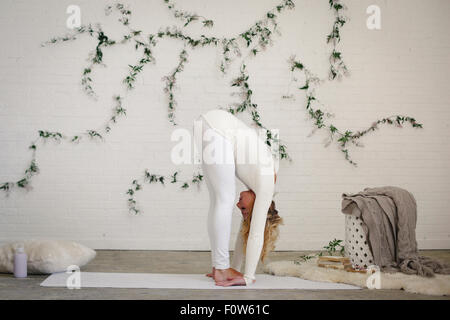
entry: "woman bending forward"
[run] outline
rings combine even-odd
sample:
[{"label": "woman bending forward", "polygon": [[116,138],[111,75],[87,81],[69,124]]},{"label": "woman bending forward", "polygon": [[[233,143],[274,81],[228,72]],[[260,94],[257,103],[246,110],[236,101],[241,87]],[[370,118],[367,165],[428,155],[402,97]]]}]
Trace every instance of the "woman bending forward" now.
[{"label": "woman bending forward", "polygon": [[[257,131],[249,127],[243,122],[227,111],[217,109],[206,112],[197,118],[195,128],[196,145],[201,144],[202,167],[209,192],[210,204],[208,215],[208,232],[211,246],[212,272],[206,276],[213,277],[217,285],[223,286],[240,285],[252,285],[255,281],[255,273],[259,260],[263,261],[268,252],[273,250],[275,242],[278,236],[278,225],[283,222],[276,209],[273,200],[277,169],[271,152],[264,140],[259,137]],[[229,244],[231,228],[232,215],[236,193],[235,176],[250,190],[241,192],[237,206],[241,211],[243,218],[236,242],[232,264],[229,260]],[[245,271],[243,275],[240,271],[245,254]]]}]

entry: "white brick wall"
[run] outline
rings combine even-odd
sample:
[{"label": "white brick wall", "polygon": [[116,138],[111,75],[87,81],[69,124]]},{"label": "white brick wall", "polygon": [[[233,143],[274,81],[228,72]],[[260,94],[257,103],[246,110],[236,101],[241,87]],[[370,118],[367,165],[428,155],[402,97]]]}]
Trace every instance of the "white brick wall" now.
[{"label": "white brick wall", "polygon": [[[342,29],[342,53],[352,75],[343,81],[324,85],[317,95],[336,113],[335,124],[342,129],[363,129],[379,118],[398,113],[412,116],[425,125],[423,129],[384,127],[379,131],[364,138],[365,149],[351,149],[351,155],[360,165],[356,169],[345,161],[335,145],[323,148],[324,133],[318,132],[308,139],[312,124],[307,119],[302,94],[294,101],[283,100],[290,78],[287,60],[293,53],[322,77],[326,76],[329,49],[324,42],[334,20],[326,0],[296,1],[297,9],[280,14],[279,23],[282,37],[274,37],[276,45],[248,62],[249,79],[265,125],[280,129],[294,162],[282,162],[278,180],[279,184],[278,208],[285,220],[277,250],[319,249],[332,238],[344,238],[344,218],[340,210],[342,192],[359,192],[365,187],[396,185],[410,190],[418,201],[417,237],[420,249],[450,248],[450,207],[449,89],[450,73],[449,0],[345,1],[351,21]],[[38,146],[37,161],[41,173],[32,179],[32,192],[15,191],[8,198],[0,194],[0,242],[23,238],[50,237],[76,240],[95,248],[208,250],[209,246],[206,225],[208,198],[206,186],[182,191],[173,186],[147,185],[137,196],[138,204],[144,212],[137,216],[128,213],[125,193],[133,178],[140,176],[145,168],[156,173],[169,174],[177,169],[169,162],[171,126],[166,119],[167,109],[161,78],[175,67],[182,43],[164,38],[155,49],[156,65],[148,65],[137,81],[137,88],[129,93],[123,103],[128,115],[114,126],[105,143],[84,142],[79,145],[49,143]],[[34,1],[2,0],[0,21],[0,182],[18,180],[29,163],[31,155],[27,148],[39,129],[58,131],[70,135],[102,126],[111,114],[112,96],[123,91],[121,80],[138,57],[131,47],[115,47],[104,50],[107,67],[94,70],[94,88],[100,97],[96,103],[81,91],[80,75],[86,64],[87,53],[95,46],[93,39],[82,37],[75,42],[42,48],[40,43],[54,36],[66,33],[67,5],[78,4],[82,11],[82,23],[101,22],[107,32],[120,36],[122,30],[113,17],[105,17],[103,1]],[[189,49],[189,61],[179,77],[176,95],[178,124],[186,127],[203,111],[236,101],[228,82],[237,75],[238,60],[226,78],[219,73],[220,49],[211,48]],[[195,1],[178,1],[180,7],[214,19],[215,27],[205,35],[233,36],[249,27],[280,0],[248,1]],[[148,32],[156,32],[160,26],[177,24],[161,0],[148,1],[126,1],[131,5],[133,25]],[[382,30],[370,31],[365,27],[366,9],[369,4],[379,4],[382,15]],[[237,210],[234,214],[232,247],[239,222]],[[185,31],[197,37],[203,29],[193,25]],[[182,167],[185,179],[192,173],[192,166]]]}]

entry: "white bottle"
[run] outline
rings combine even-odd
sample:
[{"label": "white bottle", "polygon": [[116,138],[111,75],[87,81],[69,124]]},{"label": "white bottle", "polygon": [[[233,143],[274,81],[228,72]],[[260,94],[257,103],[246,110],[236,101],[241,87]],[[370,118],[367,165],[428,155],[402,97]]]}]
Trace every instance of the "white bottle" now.
[{"label": "white bottle", "polygon": [[24,251],[24,248],[25,247],[21,246],[17,248],[16,249],[14,257],[14,276],[17,278],[26,278],[27,276],[27,255]]}]

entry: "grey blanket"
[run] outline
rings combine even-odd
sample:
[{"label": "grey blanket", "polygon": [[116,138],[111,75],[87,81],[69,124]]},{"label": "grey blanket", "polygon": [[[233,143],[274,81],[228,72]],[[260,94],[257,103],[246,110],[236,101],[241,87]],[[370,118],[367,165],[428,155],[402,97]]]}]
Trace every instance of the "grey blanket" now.
[{"label": "grey blanket", "polygon": [[367,188],[356,194],[343,194],[342,209],[343,214],[350,214],[361,218],[364,223],[363,228],[371,248],[375,264],[379,266],[382,271],[389,272],[400,271],[407,274],[417,274],[423,276],[432,276],[436,273],[450,274],[450,266],[428,257],[419,256],[415,232],[417,217],[417,207],[416,202],[412,194],[406,190],[392,186]]}]

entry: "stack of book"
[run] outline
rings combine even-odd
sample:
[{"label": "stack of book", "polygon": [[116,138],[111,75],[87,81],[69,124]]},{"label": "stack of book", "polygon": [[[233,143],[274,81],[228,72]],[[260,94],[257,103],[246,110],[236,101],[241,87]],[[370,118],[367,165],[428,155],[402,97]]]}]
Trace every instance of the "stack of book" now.
[{"label": "stack of book", "polygon": [[366,273],[366,270],[361,270],[353,268],[349,258],[348,257],[330,256],[320,256],[317,262],[317,263],[319,267],[336,269],[351,272]]}]

